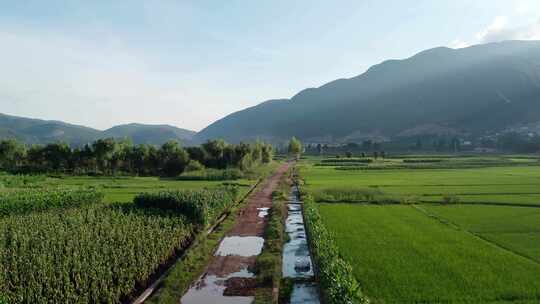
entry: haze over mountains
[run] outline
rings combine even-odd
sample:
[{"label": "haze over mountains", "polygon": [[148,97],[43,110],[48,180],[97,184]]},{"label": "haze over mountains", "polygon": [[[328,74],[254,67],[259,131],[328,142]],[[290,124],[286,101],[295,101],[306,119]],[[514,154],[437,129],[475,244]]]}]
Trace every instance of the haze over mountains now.
[{"label": "haze over mountains", "polygon": [[222,138],[230,142],[246,141],[260,139],[272,142],[281,142],[295,135],[304,141],[319,142],[334,142],[357,141],[367,139],[384,140],[408,136],[454,134],[480,134],[497,131],[513,125],[540,121],[540,41],[507,41],[499,43],[484,44],[461,49],[437,48],[424,51],[404,60],[390,60],[374,66],[364,73],[353,78],[336,80],[317,88],[306,89],[289,99],[270,100],[227,116],[215,122],[198,133],[170,126],[133,124],[114,127],[105,131],[53,121],[47,121],[0,115],[0,138],[13,137],[29,143],[42,143],[54,141],[64,141],[76,145],[104,137],[131,137],[135,143],[160,144],[170,139],[178,139],[185,144],[198,143],[214,138]]},{"label": "haze over mountains", "polygon": [[51,121],[19,117],[0,114],[0,138],[14,138],[29,144],[39,144],[62,141],[74,145],[82,145],[93,141],[100,138],[131,138],[135,144],[143,143],[159,145],[169,140],[178,140],[188,145],[196,132],[179,128],[167,125],[157,125],[129,124],[116,126],[104,131],[97,130],[92,128],[70,124],[59,121]]},{"label": "haze over mountains", "polygon": [[231,142],[257,138],[274,141],[279,141],[294,135],[306,141],[353,141],[368,138],[390,138],[428,133],[478,134],[503,128],[513,124],[540,121],[540,41],[508,41],[470,47],[461,49],[436,48],[425,51],[405,60],[390,60],[374,66],[364,73],[356,77],[334,81],[317,88],[303,90],[290,99],[270,100],[253,107],[234,113],[212,124],[197,134],[194,140],[203,141],[209,138],[223,138]]}]

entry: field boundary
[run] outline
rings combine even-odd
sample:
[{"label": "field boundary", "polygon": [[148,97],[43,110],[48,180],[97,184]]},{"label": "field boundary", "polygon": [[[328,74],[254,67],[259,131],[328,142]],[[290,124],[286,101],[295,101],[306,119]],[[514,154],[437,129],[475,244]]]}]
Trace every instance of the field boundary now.
[{"label": "field boundary", "polygon": [[220,216],[212,226],[200,233],[194,235],[188,246],[182,249],[182,253],[171,263],[166,268],[160,276],[151,284],[136,298],[130,303],[135,304],[141,304],[143,303],[158,290],[160,285],[163,281],[170,273],[174,265],[179,261],[184,258],[189,249],[195,246],[201,238],[205,238],[209,235],[227,219],[231,212],[230,211],[246,200],[260,184],[265,178],[259,178],[256,182],[241,198],[226,209]]},{"label": "field boundary", "polygon": [[467,229],[465,229],[453,222],[430,212],[422,208],[418,205],[412,205],[413,208],[426,216],[435,220],[442,224],[446,225],[460,231],[462,231],[486,243],[499,249],[521,257],[534,263],[540,265],[540,262],[535,259],[528,256],[515,251],[505,246],[481,236],[481,235]]}]

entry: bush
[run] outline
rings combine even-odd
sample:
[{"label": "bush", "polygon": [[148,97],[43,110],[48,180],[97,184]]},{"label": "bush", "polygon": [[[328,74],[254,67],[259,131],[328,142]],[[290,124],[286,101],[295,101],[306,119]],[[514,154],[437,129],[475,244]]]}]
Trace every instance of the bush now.
[{"label": "bush", "polygon": [[392,204],[400,202],[393,198],[388,196],[382,191],[378,187],[368,188],[360,188],[338,187],[328,188],[314,194],[317,201],[332,202],[362,203]]},{"label": "bush", "polygon": [[36,187],[37,183],[45,181],[46,177],[43,175],[31,175],[19,174],[15,175],[7,174],[2,174],[0,177],[0,184],[7,188],[21,188]]},{"label": "bush", "polygon": [[144,208],[156,208],[175,212],[183,215],[193,222],[201,226],[205,227],[212,223],[229,207],[238,199],[239,192],[237,187],[230,186],[215,189],[195,190],[164,191],[155,193],[141,193],[134,198],[134,204],[139,207]]},{"label": "bush", "polygon": [[199,161],[195,160],[190,160],[185,169],[185,172],[202,171],[205,169],[204,165],[202,165]]},{"label": "bush", "polygon": [[101,202],[103,198],[104,194],[93,189],[85,189],[71,190],[63,189],[53,190],[49,189],[33,190],[27,189],[23,191],[5,192],[0,194],[0,216],[4,216],[18,214],[25,214],[33,212],[49,210],[55,208],[69,208]]},{"label": "bush", "polygon": [[188,172],[182,174],[177,177],[178,180],[207,180],[211,181],[228,180],[235,180],[243,178],[244,174],[241,170],[234,168],[230,168],[228,169],[205,169],[196,171]]},{"label": "bush", "polygon": [[448,205],[449,204],[456,204],[460,202],[460,198],[459,197],[455,195],[451,195],[447,194],[448,195],[444,195],[442,199],[442,204]]},{"label": "bush", "polygon": [[348,162],[367,163],[372,163],[373,161],[372,159],[360,158],[337,158],[339,159],[333,158],[335,159],[325,159],[321,160],[321,163],[336,163],[343,162],[341,163]]}]

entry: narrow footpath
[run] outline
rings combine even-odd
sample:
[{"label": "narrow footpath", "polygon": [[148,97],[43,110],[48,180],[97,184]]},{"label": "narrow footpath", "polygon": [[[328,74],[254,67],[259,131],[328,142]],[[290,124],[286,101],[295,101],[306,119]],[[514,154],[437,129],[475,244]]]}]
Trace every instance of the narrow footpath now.
[{"label": "narrow footpath", "polygon": [[248,270],[255,264],[256,257],[260,254],[264,245],[263,235],[267,222],[268,209],[272,207],[272,193],[277,187],[280,180],[290,167],[291,163],[286,163],[277,169],[275,173],[266,180],[261,188],[249,198],[247,205],[238,216],[236,224],[221,242],[213,257],[202,276],[195,282],[191,286],[187,293],[181,299],[181,304],[234,304],[253,303],[256,286],[253,273]]}]

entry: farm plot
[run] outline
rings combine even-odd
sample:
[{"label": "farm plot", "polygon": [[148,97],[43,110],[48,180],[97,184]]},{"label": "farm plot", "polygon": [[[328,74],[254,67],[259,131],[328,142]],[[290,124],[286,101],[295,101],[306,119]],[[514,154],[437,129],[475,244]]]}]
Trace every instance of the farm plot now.
[{"label": "farm plot", "polygon": [[540,264],[530,259],[493,245],[465,231],[442,223],[411,206],[382,206],[343,204],[320,204],[320,211],[324,222],[330,230],[335,233],[338,246],[342,254],[353,266],[355,276],[359,280],[366,295],[375,302],[394,303],[481,303],[494,302],[537,303],[540,299]]},{"label": "farm plot", "polygon": [[170,179],[166,179],[155,177],[99,177],[77,176],[61,176],[57,177],[37,176],[32,176],[0,175],[0,191],[18,190],[34,188],[43,189],[63,187],[64,188],[75,188],[88,187],[100,190],[105,195],[104,201],[108,203],[115,202],[131,202],[136,195],[141,192],[154,192],[166,190],[215,188],[228,183],[233,183],[241,186],[241,191],[247,190],[254,181],[242,179],[229,182],[217,181],[189,181]]},{"label": "farm plot", "polygon": [[540,263],[540,208],[501,206],[482,206],[468,205],[442,206],[427,205],[420,207],[435,215],[500,246],[508,250],[529,258]]},{"label": "farm plot", "polygon": [[374,190],[397,201],[407,200],[417,202],[441,202],[444,196],[452,195],[458,198],[460,202],[469,203],[486,203],[536,205],[540,205],[540,170],[536,167],[497,167],[466,169],[431,169],[427,170],[411,169],[394,169],[359,171],[336,170],[330,167],[305,166],[302,173],[306,180],[306,187],[317,199],[324,190],[339,189],[347,189]]},{"label": "farm plot", "polygon": [[[220,213],[237,199],[239,194],[247,192],[249,184],[244,187],[220,187],[222,183],[162,181],[148,178],[142,179],[146,187],[138,187],[140,180],[136,178],[110,179],[108,184],[97,186],[108,179],[95,178],[69,178],[65,179],[48,178],[29,185],[7,189],[0,193],[0,202],[4,207],[0,213],[0,299],[5,299],[10,303],[40,303],[44,302],[67,303],[77,302],[96,303],[115,303],[128,301],[136,290],[144,285],[158,269],[188,245],[193,236],[215,220]],[[140,191],[148,190],[149,194],[141,196],[137,204],[127,202],[117,203],[101,202],[102,195],[95,189],[124,189],[124,185]],[[160,200],[168,195],[174,195],[179,208],[153,204],[149,201],[155,197]],[[189,184],[186,188],[199,189],[191,191],[157,191],[179,187],[184,184]],[[89,191],[80,186],[91,186]]]}]

